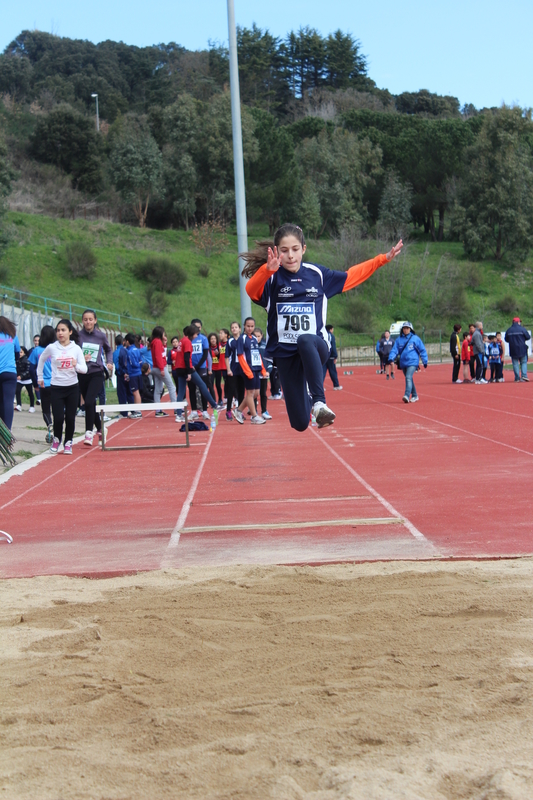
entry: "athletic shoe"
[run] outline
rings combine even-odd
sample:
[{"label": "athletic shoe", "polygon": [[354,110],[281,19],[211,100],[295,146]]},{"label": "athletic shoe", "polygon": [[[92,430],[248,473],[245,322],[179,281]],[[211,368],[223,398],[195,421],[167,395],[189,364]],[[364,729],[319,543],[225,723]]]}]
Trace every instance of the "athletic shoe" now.
[{"label": "athletic shoe", "polygon": [[111,418],[104,414],[103,420],[104,422],[108,422],[111,421]]},{"label": "athletic shoe", "polygon": [[318,428],[322,428],[333,424],[336,416],[332,410],[328,408],[324,402],[318,401],[313,406],[312,413],[315,417]]},{"label": "athletic shoe", "polygon": [[463,381],[459,379],[454,382],[457,384],[462,384],[463,382]]},{"label": "athletic shoe", "polygon": [[505,379],[504,378],[500,378],[499,380],[498,378],[496,382],[505,382]]},{"label": "athletic shoe", "polygon": [[343,386],[341,385],[337,386],[335,386],[334,385],[333,390],[338,391],[343,389]]},{"label": "athletic shoe", "polygon": [[93,442],[93,433],[90,431],[86,431],[83,444],[87,446],[92,446]]},{"label": "athletic shoe", "polygon": [[269,413],[270,412],[266,411],[264,412],[263,412],[262,416],[265,420],[269,420],[273,418],[272,417]]},{"label": "athletic shoe", "polygon": [[98,431],[93,435],[97,437],[96,438],[98,442],[101,442],[102,438],[102,432],[100,431]]},{"label": "athletic shoe", "polygon": [[276,393],[278,394],[271,395],[271,398],[269,399],[276,400],[281,400],[282,398],[282,394],[280,393]]},{"label": "athletic shoe", "polygon": [[210,416],[207,410],[205,411],[203,411],[202,414],[203,419],[208,420],[210,419]]},{"label": "athletic shoe", "polygon": [[48,429],[47,433],[45,437],[45,442],[50,445],[53,441],[54,436],[53,438],[52,426],[49,426]]},{"label": "athletic shoe", "polygon": [[222,410],[226,407],[226,403],[225,401],[221,401],[217,403],[217,408],[218,410]]},{"label": "athletic shoe", "polygon": [[394,380],[395,378],[395,377],[394,373],[391,373],[391,379]]},{"label": "athletic shoe", "polygon": [[[170,416],[165,412],[161,410],[159,410],[155,412],[155,417],[166,417]],[[105,421],[105,416],[104,419]]]},{"label": "athletic shoe", "polygon": [[245,421],[244,416],[237,408],[233,412],[233,416],[236,421],[240,424],[244,424]]},{"label": "athletic shoe", "polygon": [[419,397],[417,396],[413,396],[415,397],[411,397],[410,402],[410,403],[414,403],[419,401]]},{"label": "athletic shoe", "polygon": [[389,376],[387,373],[386,378],[386,380],[389,380]]},{"label": "athletic shoe", "polygon": [[189,420],[195,420],[199,419],[199,416],[197,411],[193,410],[190,414],[189,416]]},{"label": "athletic shoe", "polygon": [[522,377],[521,380],[521,382],[529,382],[529,378],[527,377]]},{"label": "athletic shoe", "polygon": [[76,413],[76,416],[79,417],[84,417],[85,415],[85,411],[78,409]]},{"label": "athletic shoe", "polygon": [[54,454],[57,454],[59,449],[60,443],[59,439],[55,437],[54,437],[50,448],[50,452]]},{"label": "athletic shoe", "polygon": [[487,380],[483,379],[482,379],[478,382],[481,384],[487,384],[488,382]]},{"label": "athletic shoe", "polygon": [[402,398],[402,401],[407,404],[408,402],[409,404],[409,397],[406,395],[405,394]]},{"label": "athletic shoe", "polygon": [[180,423],[184,422],[184,418],[183,414],[175,414],[175,421],[176,423]]},{"label": "athletic shoe", "polygon": [[140,412],[132,411],[134,412],[130,412],[130,418],[133,419],[138,419],[142,418],[142,412]]},{"label": "athletic shoe", "polygon": [[232,402],[232,408],[237,408],[239,404],[237,399],[235,397]]},{"label": "athletic shoe", "polygon": [[266,418],[265,420],[262,416],[256,415],[252,417],[251,422],[253,424],[258,424],[256,425],[265,424],[266,422]]},{"label": "athletic shoe", "polygon": [[40,406],[41,405],[41,401],[38,399],[36,399],[36,405]]},{"label": "athletic shoe", "polygon": [[65,455],[72,455],[72,441],[66,441],[64,445],[64,449],[63,451]]},{"label": "athletic shoe", "polygon": [[30,407],[29,409],[29,413],[35,413],[35,409],[34,407]]},{"label": "athletic shoe", "polygon": [[20,405],[16,405],[15,408],[16,411],[20,412],[22,411],[22,407]]},{"label": "athletic shoe", "polygon": [[226,420],[229,421],[233,421],[233,415],[231,411],[227,411],[226,414]]}]

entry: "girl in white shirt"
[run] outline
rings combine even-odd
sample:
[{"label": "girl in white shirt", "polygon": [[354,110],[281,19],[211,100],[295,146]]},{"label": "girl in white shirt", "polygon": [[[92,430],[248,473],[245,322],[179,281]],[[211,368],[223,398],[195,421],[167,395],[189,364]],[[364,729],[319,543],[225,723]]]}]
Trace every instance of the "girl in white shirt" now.
[{"label": "girl in white shirt", "polygon": [[40,386],[44,386],[43,371],[46,360],[50,357],[52,369],[51,387],[51,402],[53,418],[53,429],[54,437],[49,451],[57,455],[63,434],[63,423],[65,423],[64,454],[72,455],[72,442],[75,426],[75,419],[79,396],[78,373],[87,373],[87,364],[81,349],[76,342],[78,338],[77,333],[69,319],[61,319],[56,327],[57,341],[47,346],[39,358],[37,370],[38,382]]}]

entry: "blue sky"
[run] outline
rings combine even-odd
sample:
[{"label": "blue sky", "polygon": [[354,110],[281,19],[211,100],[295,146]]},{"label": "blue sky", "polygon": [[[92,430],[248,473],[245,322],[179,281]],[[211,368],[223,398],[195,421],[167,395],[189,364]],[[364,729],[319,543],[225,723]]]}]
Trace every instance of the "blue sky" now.
[{"label": "blue sky", "polygon": [[[517,103],[525,107],[533,106],[533,76],[530,39],[533,34],[533,0],[486,0],[482,3],[469,0],[448,0],[440,4],[419,0],[370,0],[364,4],[346,0],[267,0],[235,0],[236,24],[249,27],[253,22],[282,37],[289,31],[307,25],[327,34],[339,28],[352,34],[361,41],[362,51],[368,58],[369,74],[381,88],[397,93],[425,88],[438,93],[456,95],[461,103],[472,102],[478,107]],[[36,28],[62,36],[97,41],[111,39],[141,46],[173,40],[189,49],[204,49],[210,39],[227,42],[227,0],[157,0],[153,5],[143,0],[114,1],[94,0],[89,4],[74,3],[70,0],[25,0],[18,3],[3,3],[0,42],[0,51],[22,30]]]}]

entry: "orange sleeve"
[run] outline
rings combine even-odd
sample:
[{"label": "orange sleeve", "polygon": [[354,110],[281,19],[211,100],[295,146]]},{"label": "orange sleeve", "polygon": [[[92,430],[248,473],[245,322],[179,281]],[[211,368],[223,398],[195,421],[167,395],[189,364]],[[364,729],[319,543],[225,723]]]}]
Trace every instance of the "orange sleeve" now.
[{"label": "orange sleeve", "polygon": [[347,271],[347,278],[343,290],[343,292],[347,291],[366,281],[376,270],[388,262],[385,254],[380,254],[372,259],[357,265],[350,267]]},{"label": "orange sleeve", "polygon": [[246,291],[251,300],[258,302],[261,298],[265,284],[274,273],[269,271],[268,270],[266,264],[259,268],[259,269],[249,280],[246,285]]},{"label": "orange sleeve", "polygon": [[238,355],[238,360],[241,367],[244,373],[249,379],[253,378],[253,373],[248,364],[244,355],[240,354],[242,355]]}]

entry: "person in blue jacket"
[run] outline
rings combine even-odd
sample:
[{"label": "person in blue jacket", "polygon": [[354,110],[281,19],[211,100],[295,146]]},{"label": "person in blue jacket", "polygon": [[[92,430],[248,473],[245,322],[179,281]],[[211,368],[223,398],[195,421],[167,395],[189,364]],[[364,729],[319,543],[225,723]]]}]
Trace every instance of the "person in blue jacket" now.
[{"label": "person in blue jacket", "polygon": [[7,427],[11,429],[13,420],[14,408],[14,401],[16,392],[17,376],[16,360],[20,354],[20,344],[16,332],[16,326],[4,316],[0,316],[0,417]]},{"label": "person in blue jacket", "polygon": [[521,325],[521,321],[519,317],[514,317],[512,326],[505,332],[505,340],[509,345],[509,351],[512,361],[515,382],[528,382],[529,380],[527,373],[528,349],[527,342],[531,337],[528,331]]},{"label": "person in blue jacket", "polygon": [[396,340],[388,358],[389,362],[394,362],[399,355],[399,367],[403,370],[405,377],[405,391],[402,399],[404,403],[413,403],[418,401],[419,399],[413,380],[413,376],[419,365],[420,358],[425,369],[427,368],[428,360],[427,352],[421,339],[416,335],[410,322],[405,322],[402,327],[402,331],[400,336]]}]

